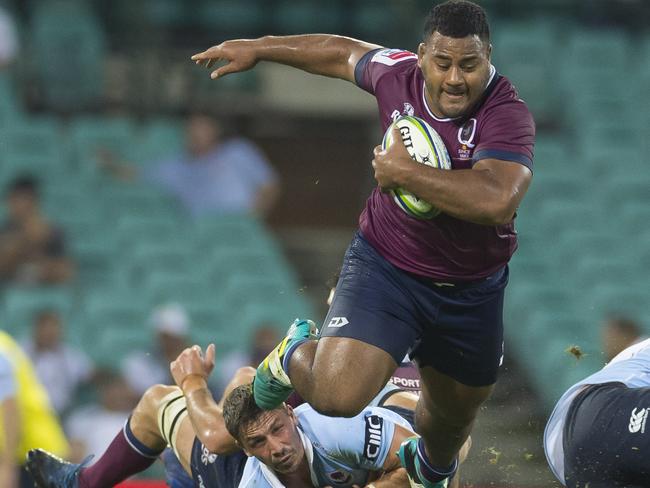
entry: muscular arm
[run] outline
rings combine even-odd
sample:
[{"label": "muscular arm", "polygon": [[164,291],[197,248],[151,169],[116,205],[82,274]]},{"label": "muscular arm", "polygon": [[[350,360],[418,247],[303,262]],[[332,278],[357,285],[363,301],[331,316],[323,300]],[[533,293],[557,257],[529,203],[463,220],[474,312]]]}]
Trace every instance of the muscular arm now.
[{"label": "muscular arm", "polygon": [[417,195],[447,214],[460,219],[483,225],[499,225],[511,221],[515,212],[527,190],[533,175],[528,168],[518,163],[493,159],[486,159],[477,162],[472,169],[450,171],[437,169],[413,162],[399,136],[395,138],[396,142],[385,151],[379,146],[375,148],[375,157],[372,164],[375,171],[375,178],[383,189],[401,187]]},{"label": "muscular arm", "polygon": [[365,53],[381,46],[343,36],[320,34],[309,34],[292,36],[267,36],[256,39],[234,40],[221,43],[191,57],[198,64],[203,64],[209,67],[220,61],[226,61],[226,64],[212,72],[212,78],[217,78],[227,74],[248,70],[255,66],[260,61],[269,61],[294,67],[310,73],[341,79],[354,82],[354,71],[357,63]]}]

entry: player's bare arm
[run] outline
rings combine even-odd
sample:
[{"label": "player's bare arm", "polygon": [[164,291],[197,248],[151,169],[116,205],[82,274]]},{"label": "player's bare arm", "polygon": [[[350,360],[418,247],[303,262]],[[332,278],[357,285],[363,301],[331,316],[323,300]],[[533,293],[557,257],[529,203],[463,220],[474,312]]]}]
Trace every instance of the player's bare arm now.
[{"label": "player's bare arm", "polygon": [[221,62],[226,63],[210,73],[213,80],[228,74],[250,70],[260,61],[269,61],[294,67],[311,73],[355,82],[354,71],[357,63],[365,53],[381,46],[343,36],[322,34],[310,34],[291,36],[267,36],[256,39],[229,40],[212,47],[203,52],[193,55],[191,59],[197,63],[210,68]]},{"label": "player's bare arm", "polygon": [[186,349],[171,363],[170,368],[175,382],[181,389],[186,399],[188,414],[196,435],[208,450],[214,453],[223,454],[231,452],[237,449],[235,441],[226,430],[223,420],[221,407],[217,404],[207,386],[207,379],[214,366],[215,354],[215,345],[209,344],[204,357],[200,347],[196,345]]},{"label": "player's bare arm", "polygon": [[438,208],[444,213],[460,219],[483,225],[501,225],[511,221],[531,182],[532,172],[526,167],[518,163],[493,159],[487,159],[476,162],[472,169],[451,171],[446,171],[414,163],[404,145],[397,129],[393,129],[395,143],[385,150],[378,145],[375,149],[372,163],[375,173],[375,178],[382,189],[404,188]]}]

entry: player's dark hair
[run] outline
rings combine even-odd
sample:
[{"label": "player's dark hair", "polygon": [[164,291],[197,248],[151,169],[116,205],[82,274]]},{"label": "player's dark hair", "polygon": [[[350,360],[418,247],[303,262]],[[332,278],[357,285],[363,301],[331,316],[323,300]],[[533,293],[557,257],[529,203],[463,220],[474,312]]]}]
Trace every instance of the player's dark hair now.
[{"label": "player's dark hair", "polygon": [[489,25],[486,12],[481,6],[467,0],[449,0],[434,7],[429,13],[425,21],[424,32],[424,41],[426,42],[434,32],[439,32],[441,35],[454,38],[463,38],[467,36],[476,35],[484,42],[489,42],[490,38],[490,34]]},{"label": "player's dark hair", "polygon": [[31,193],[34,197],[38,197],[39,191],[39,187],[37,179],[31,175],[21,175],[13,179],[8,185],[6,190],[7,194],[22,193]]},{"label": "player's dark hair", "polygon": [[225,426],[228,431],[236,440],[240,441],[240,434],[243,427],[259,418],[266,411],[257,406],[254,400],[252,383],[241,385],[236,388],[229,394],[224,402],[222,414],[224,419]]}]

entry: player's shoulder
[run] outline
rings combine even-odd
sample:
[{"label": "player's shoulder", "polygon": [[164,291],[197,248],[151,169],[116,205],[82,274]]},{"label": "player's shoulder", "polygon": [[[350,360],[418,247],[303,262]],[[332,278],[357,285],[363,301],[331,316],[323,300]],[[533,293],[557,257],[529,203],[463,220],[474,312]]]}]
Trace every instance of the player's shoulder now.
[{"label": "player's shoulder", "polygon": [[530,113],[526,103],[520,96],[514,84],[505,76],[498,73],[494,69],[492,78],[488,85],[486,97],[481,109],[482,112],[488,113],[499,108],[503,108],[512,109],[523,112]]}]

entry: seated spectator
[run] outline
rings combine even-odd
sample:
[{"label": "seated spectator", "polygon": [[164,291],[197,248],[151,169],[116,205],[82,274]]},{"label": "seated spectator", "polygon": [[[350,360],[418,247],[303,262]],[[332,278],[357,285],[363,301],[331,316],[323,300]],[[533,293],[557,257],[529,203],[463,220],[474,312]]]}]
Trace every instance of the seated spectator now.
[{"label": "seated spectator", "polygon": [[42,213],[39,204],[38,182],[30,176],[22,176],[10,183],[6,196],[8,218],[0,227],[0,281],[29,284],[50,284],[67,282],[72,278],[74,265],[66,255],[64,239],[61,230],[52,225]]},{"label": "seated spectator", "polygon": [[32,480],[23,467],[28,450],[38,447],[50,449],[58,456],[68,456],[68,445],[55,413],[52,408],[43,387],[38,380],[29,359],[10,335],[0,329],[0,488],[26,488],[34,486]]},{"label": "seated spectator", "polygon": [[71,447],[70,461],[80,462],[87,456],[93,453],[97,455],[104,452],[114,437],[114,433],[122,428],[137,401],[137,397],[129,387],[125,379],[117,372],[110,370],[101,370],[96,376],[94,382],[98,394],[97,401],[90,404],[81,406],[71,412],[65,424],[65,428]]},{"label": "seated spectator", "polygon": [[609,362],[622,351],[632,345],[648,338],[642,334],[641,326],[634,320],[628,317],[620,315],[611,315],[605,319],[602,331],[602,338],[606,361]]},{"label": "seated spectator", "polygon": [[25,351],[33,362],[37,375],[47,391],[51,402],[56,411],[61,415],[67,410],[73,400],[79,386],[90,381],[94,372],[94,367],[90,359],[83,351],[65,343],[63,326],[59,314],[52,310],[43,310],[36,315],[31,338],[23,344]]},{"label": "seated spectator", "polygon": [[185,310],[181,305],[172,303],[160,306],[153,311],[150,320],[150,325],[155,333],[155,341],[151,351],[136,351],[128,355],[122,363],[122,372],[132,390],[140,396],[152,385],[160,383],[166,384],[171,381],[170,364],[189,344],[189,336],[190,320]]},{"label": "seated spectator", "polygon": [[185,209],[195,218],[213,214],[246,212],[264,216],[270,211],[279,194],[278,178],[274,170],[260,150],[250,141],[242,137],[235,137],[223,140],[222,127],[214,118],[199,113],[189,116],[186,128],[186,150],[165,160],[151,163],[139,175],[133,167],[114,162],[113,156],[106,152],[101,153],[102,163],[107,170],[124,179],[140,178],[159,186],[177,198]]}]

